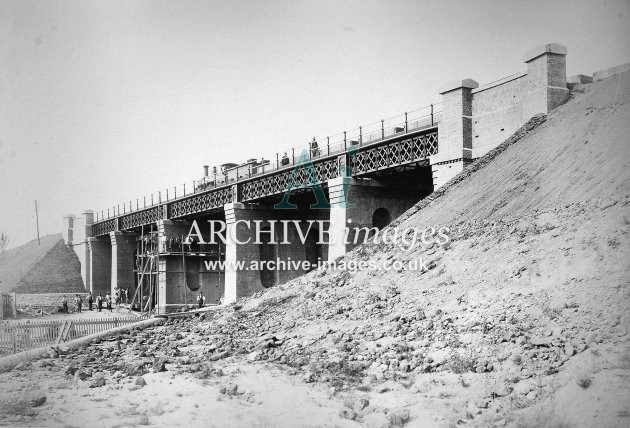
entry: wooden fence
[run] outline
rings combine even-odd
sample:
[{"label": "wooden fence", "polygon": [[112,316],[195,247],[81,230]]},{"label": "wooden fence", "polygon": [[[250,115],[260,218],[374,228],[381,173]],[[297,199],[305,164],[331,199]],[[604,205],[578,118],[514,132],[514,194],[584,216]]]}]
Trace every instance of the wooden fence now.
[{"label": "wooden fence", "polygon": [[140,321],[146,317],[129,316],[125,317],[100,319],[59,320],[37,321],[11,322],[7,321],[0,323],[0,356],[8,355],[31,349],[55,345],[89,335]]}]

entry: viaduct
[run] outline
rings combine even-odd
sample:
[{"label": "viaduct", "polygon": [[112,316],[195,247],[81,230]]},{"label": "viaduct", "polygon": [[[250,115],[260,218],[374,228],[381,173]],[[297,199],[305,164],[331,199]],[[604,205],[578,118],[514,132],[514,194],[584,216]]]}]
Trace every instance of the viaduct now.
[{"label": "viaduct", "polygon": [[[72,247],[80,260],[85,288],[94,294],[111,292],[115,287],[127,289],[142,309],[155,308],[161,312],[179,309],[183,304],[194,304],[197,291],[202,291],[209,303],[232,303],[241,298],[304,274],[307,270],[208,268],[207,260],[227,262],[284,259],[317,261],[338,258],[355,245],[343,239],[347,224],[381,228],[464,169],[466,165],[495,147],[536,114],[547,113],[568,99],[566,71],[566,48],[556,43],[538,46],[524,55],[526,70],[481,87],[471,78],[446,84],[440,91],[441,104],[311,143],[307,146],[265,159],[251,159],[241,164],[224,164],[220,169],[205,167],[204,176],[190,188],[140,199],[99,212],[85,211],[80,218],[70,214],[64,218],[63,234],[66,243]],[[223,221],[226,231],[245,244],[237,244],[228,240],[211,244],[185,240],[195,221],[204,235],[208,232],[208,220]],[[332,244],[322,244],[316,238],[321,224],[327,224]],[[313,225],[303,244],[297,226],[310,221],[327,220]],[[254,229],[245,225],[247,220],[259,223],[266,232],[257,237]],[[271,228],[270,220],[289,220],[286,227]],[[322,194],[330,206],[321,205]]]}]

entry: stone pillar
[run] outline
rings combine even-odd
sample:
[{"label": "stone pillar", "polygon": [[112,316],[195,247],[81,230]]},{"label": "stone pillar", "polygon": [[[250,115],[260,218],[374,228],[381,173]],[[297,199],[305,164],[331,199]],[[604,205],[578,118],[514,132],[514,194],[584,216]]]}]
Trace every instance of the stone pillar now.
[{"label": "stone pillar", "polygon": [[101,292],[103,296],[110,291],[111,287],[112,259],[112,251],[109,239],[103,238],[87,237],[88,252],[89,276],[89,291],[95,295]]},{"label": "stone pillar", "polygon": [[438,126],[438,153],[430,158],[433,174],[434,189],[438,189],[463,169],[465,162],[472,157],[472,89],[479,87],[478,83],[472,79],[468,78],[463,80],[449,83],[443,86],[440,92],[442,96],[442,118]]},{"label": "stone pillar", "polygon": [[74,214],[69,214],[63,218],[63,222],[62,235],[65,245],[73,245],[73,240],[74,218],[75,218]]},{"label": "stone pillar", "polygon": [[235,269],[233,264],[240,261],[247,264],[260,258],[258,245],[253,244],[256,238],[254,228],[249,226],[244,222],[249,221],[253,227],[253,220],[262,220],[251,207],[239,202],[224,205],[226,224],[226,239],[225,262],[226,262],[224,304],[229,304],[235,302],[240,298],[247,296],[264,289],[261,282],[259,270]]},{"label": "stone pillar", "polygon": [[525,54],[524,61],[527,65],[527,80],[523,106],[525,121],[539,113],[547,113],[568,100],[569,94],[566,75],[566,60],[567,48],[556,43],[537,46]]},{"label": "stone pillar", "polygon": [[92,235],[92,226],[94,222],[94,212],[91,210],[87,210],[83,212],[85,230],[84,231],[84,237],[91,237]]},{"label": "stone pillar", "polygon": [[338,177],[328,180],[329,201],[331,205],[330,214],[329,240],[328,253],[328,260],[332,261],[342,256],[346,253],[347,246],[345,240],[345,233],[348,220],[352,221],[350,210],[349,211],[350,202],[348,198],[351,187],[352,177]]},{"label": "stone pillar", "polygon": [[135,289],[135,284],[136,280],[134,272],[135,262],[134,254],[137,246],[136,241],[137,235],[118,231],[110,232],[111,246],[111,291],[113,292],[114,288],[122,289],[129,288],[131,293]]},{"label": "stone pillar", "polygon": [[87,210],[83,213],[83,217],[82,221],[76,221],[74,225],[74,242],[72,247],[79,260],[81,267],[81,275],[86,290],[91,290],[90,282],[90,273],[89,252],[87,238],[91,236],[91,229],[94,218],[92,210]]}]

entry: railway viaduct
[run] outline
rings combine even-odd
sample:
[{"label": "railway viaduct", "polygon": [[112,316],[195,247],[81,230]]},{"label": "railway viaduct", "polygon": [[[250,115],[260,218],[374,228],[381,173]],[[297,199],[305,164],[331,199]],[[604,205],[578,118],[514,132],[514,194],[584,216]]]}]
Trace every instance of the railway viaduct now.
[{"label": "railway viaduct", "polygon": [[[241,164],[224,164],[221,169],[205,167],[204,176],[187,189],[168,191],[96,212],[87,209],[80,218],[70,214],[64,218],[64,238],[80,258],[85,288],[93,293],[111,292],[115,287],[130,289],[144,309],[154,304],[160,311],[169,311],[194,302],[197,291],[202,290],[209,303],[232,303],[243,297],[303,274],[308,270],[208,268],[207,260],[227,262],[282,259],[318,261],[338,258],[354,246],[353,239],[343,239],[347,225],[381,228],[460,172],[466,165],[495,147],[537,113],[547,113],[568,99],[566,72],[566,48],[556,43],[535,47],[525,55],[526,70],[480,87],[477,82],[469,78],[449,83],[440,89],[442,103],[331,137],[264,159],[251,159]],[[198,227],[203,235],[207,234],[210,220],[225,225],[225,234],[235,237],[240,244],[232,241],[209,243],[203,238],[190,241],[184,238]],[[310,221],[312,227],[306,239],[300,239],[300,224],[305,231]],[[325,231],[332,242],[325,244],[315,238]],[[263,234],[247,226],[247,220],[262,226]],[[282,227],[274,227],[273,221],[285,220]]]}]

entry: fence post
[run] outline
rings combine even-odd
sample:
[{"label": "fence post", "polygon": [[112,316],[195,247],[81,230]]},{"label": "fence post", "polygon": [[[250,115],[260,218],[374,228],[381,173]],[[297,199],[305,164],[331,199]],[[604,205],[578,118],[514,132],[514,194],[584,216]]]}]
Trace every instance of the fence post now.
[{"label": "fence post", "polygon": [[17,317],[16,304],[16,292],[12,293],[12,306],[13,318],[15,318]]},{"label": "fence post", "polygon": [[430,105],[431,111],[431,126],[434,126],[434,108],[433,104]]}]

